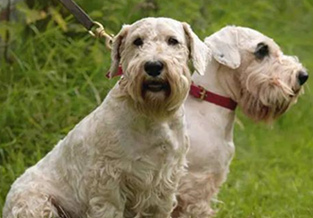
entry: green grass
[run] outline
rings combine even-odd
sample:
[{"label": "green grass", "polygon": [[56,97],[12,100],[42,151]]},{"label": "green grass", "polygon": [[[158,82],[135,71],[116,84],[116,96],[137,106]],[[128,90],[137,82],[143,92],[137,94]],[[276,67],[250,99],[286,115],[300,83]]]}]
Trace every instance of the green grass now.
[{"label": "green grass", "polygon": [[[34,164],[40,159],[78,122],[99,104],[116,80],[107,80],[104,76],[110,65],[110,58],[102,40],[96,40],[88,36],[72,17],[62,10],[63,20],[50,15],[43,19],[25,24],[22,19],[8,24],[0,20],[0,36],[4,36],[5,28],[9,29],[11,33],[10,55],[14,61],[8,64],[0,56],[0,172],[0,213],[7,193],[13,181],[28,167]],[[224,218],[300,218],[313,217],[313,97],[312,88],[313,84],[310,80],[305,87],[306,94],[301,96],[297,104],[271,126],[253,123],[239,112],[239,118],[244,127],[236,125],[235,130],[236,154],[231,166],[231,172],[219,195],[220,202],[214,204],[219,211],[217,217]],[[120,1],[96,0],[91,1],[81,0],[79,2],[95,20],[101,21],[110,32],[117,33],[123,23],[129,23],[146,16],[161,16],[172,17],[190,23],[201,39],[228,24],[242,25],[254,28],[275,39],[287,54],[296,55],[309,70],[313,68],[313,33],[312,29],[313,13],[313,0],[307,0],[240,0],[236,1],[226,0],[215,1],[211,0],[194,1],[184,0],[165,1],[157,0],[153,1],[156,7],[152,7],[143,0]],[[18,10],[24,9],[25,16],[28,18],[37,11],[31,13],[23,3]],[[53,6],[49,3],[41,3],[61,11],[55,0]]]}]

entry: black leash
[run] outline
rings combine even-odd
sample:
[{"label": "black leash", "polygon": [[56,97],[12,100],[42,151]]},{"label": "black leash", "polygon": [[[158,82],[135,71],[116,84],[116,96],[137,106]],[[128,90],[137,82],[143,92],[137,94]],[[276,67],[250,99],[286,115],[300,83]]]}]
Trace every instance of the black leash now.
[{"label": "black leash", "polygon": [[[91,35],[98,38],[102,37],[106,38],[106,46],[110,49],[111,49],[112,39],[113,41],[113,36],[106,33],[103,26],[98,22],[92,20],[83,9],[82,9],[72,0],[59,0],[74,16],[88,31]],[[92,29],[94,26],[98,26],[97,27],[94,32]]]},{"label": "black leash", "polygon": [[79,7],[76,3],[71,0],[59,0],[75,17],[89,32],[94,25],[94,21]]}]

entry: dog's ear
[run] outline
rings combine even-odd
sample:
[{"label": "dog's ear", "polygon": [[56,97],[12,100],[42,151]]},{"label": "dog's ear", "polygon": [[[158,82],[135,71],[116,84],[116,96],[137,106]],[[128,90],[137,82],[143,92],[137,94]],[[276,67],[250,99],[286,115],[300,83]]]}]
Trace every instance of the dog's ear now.
[{"label": "dog's ear", "polygon": [[209,53],[209,49],[207,47],[198,37],[192,30],[190,26],[186,23],[182,23],[188,42],[188,43],[190,54],[190,58],[196,71],[197,72],[201,75],[204,75],[207,62],[210,57]]},{"label": "dog's ear", "polygon": [[237,27],[227,26],[210,36],[205,38],[205,44],[210,48],[212,53],[215,60],[221,64],[233,69],[237,69],[240,65],[241,61],[241,59],[238,46],[238,36],[236,28]]},{"label": "dog's ear", "polygon": [[128,33],[129,25],[124,25],[123,27],[118,34],[114,37],[112,46],[111,57],[112,62],[111,60],[110,75],[109,73],[110,78],[114,77],[117,73],[119,68],[121,56],[122,44],[124,43],[124,39]]}]

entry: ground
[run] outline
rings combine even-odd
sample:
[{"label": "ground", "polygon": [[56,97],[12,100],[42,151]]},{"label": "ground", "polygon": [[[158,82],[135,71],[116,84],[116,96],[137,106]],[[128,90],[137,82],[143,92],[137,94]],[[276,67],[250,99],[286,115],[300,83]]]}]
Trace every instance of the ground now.
[{"label": "ground", "polygon": [[[56,0],[52,5],[45,4],[45,11],[39,11],[40,5],[35,5],[36,9],[30,10],[22,1],[15,10],[24,17],[7,25],[2,19],[0,23],[0,44],[3,44],[6,28],[10,31],[10,43],[9,57],[12,63],[4,62],[2,47],[0,57],[0,214],[6,194],[11,184],[25,169],[38,161],[78,122],[98,105],[116,81],[105,78],[110,62],[109,52],[105,47],[103,41],[91,38],[64,9],[60,12],[61,7]],[[217,217],[224,218],[279,218],[283,217],[298,218],[313,217],[313,109],[312,77],[305,86],[305,94],[301,96],[297,104],[272,125],[257,124],[244,117],[239,110],[235,130],[236,153],[227,182],[222,188],[215,206],[219,211]],[[111,33],[116,33],[124,23],[129,23],[146,16],[165,16],[188,22],[201,39],[226,25],[234,24],[254,28],[276,40],[285,53],[298,56],[309,72],[313,69],[313,33],[312,29],[313,11],[313,0],[262,0],[214,1],[206,0],[198,1],[178,0],[174,1],[146,0],[117,1],[101,0],[88,1],[81,0],[77,2],[96,20],[101,22]],[[31,5],[32,1],[26,1]]]}]

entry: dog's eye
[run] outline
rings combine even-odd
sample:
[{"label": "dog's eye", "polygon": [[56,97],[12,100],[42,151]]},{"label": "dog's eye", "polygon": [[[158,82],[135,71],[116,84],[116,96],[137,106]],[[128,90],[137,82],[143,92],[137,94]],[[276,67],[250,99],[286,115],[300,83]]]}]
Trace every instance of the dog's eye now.
[{"label": "dog's eye", "polygon": [[139,46],[143,45],[143,40],[139,37],[137,38],[133,41],[133,43],[134,45]]},{"label": "dog's eye", "polygon": [[268,45],[267,45],[263,43],[259,43],[257,46],[257,47],[254,53],[257,58],[262,60],[263,58],[269,54],[269,50]]},{"label": "dog's eye", "polygon": [[175,45],[179,44],[178,40],[172,37],[171,36],[168,40],[168,44],[171,45]]}]

